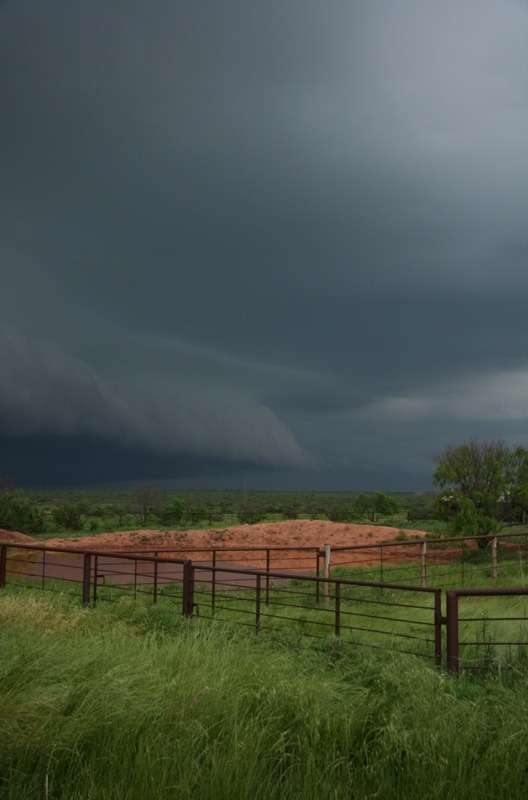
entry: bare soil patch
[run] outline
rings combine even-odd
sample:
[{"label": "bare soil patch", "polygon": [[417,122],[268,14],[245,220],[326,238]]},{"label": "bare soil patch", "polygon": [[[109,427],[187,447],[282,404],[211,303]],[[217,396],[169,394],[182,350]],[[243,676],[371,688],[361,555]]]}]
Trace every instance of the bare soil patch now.
[{"label": "bare soil patch", "polygon": [[[290,520],[283,522],[265,523],[199,530],[177,531],[144,530],[102,534],[71,539],[50,539],[46,544],[61,547],[119,552],[127,551],[157,553],[179,558],[190,558],[201,561],[211,561],[213,549],[222,550],[221,560],[244,565],[264,566],[265,562],[264,548],[279,548],[271,554],[271,569],[313,569],[315,565],[315,549],[330,543],[331,547],[371,545],[393,541],[402,528],[334,522],[319,520]],[[345,564],[361,564],[365,566],[379,562],[379,548],[373,548],[371,558],[367,550],[343,553],[336,551],[332,554],[332,565]],[[406,547],[396,546],[384,548],[384,558],[400,560],[404,551],[407,558],[414,560],[419,552],[419,545]],[[426,536],[423,531],[406,531],[409,538]],[[302,555],[296,548],[312,548],[311,552]],[[262,548],[260,553],[249,548]]]},{"label": "bare soil patch", "polygon": [[10,531],[0,528],[0,542],[10,543],[8,542],[32,544],[38,543],[38,540],[32,537],[22,533],[14,531]]}]

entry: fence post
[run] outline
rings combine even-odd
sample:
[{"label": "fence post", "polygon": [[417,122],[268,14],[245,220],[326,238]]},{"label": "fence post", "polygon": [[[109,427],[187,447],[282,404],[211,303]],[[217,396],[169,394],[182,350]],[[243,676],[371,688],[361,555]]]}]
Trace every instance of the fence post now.
[{"label": "fence post", "polygon": [[491,550],[492,568],[492,579],[495,580],[497,579],[497,544],[498,544],[496,535],[492,540]]},{"label": "fence post", "polygon": [[98,555],[94,555],[94,567],[93,574],[94,578],[93,583],[93,590],[92,597],[93,603],[95,606],[97,599],[98,577]]},{"label": "fence post", "polygon": [[266,548],[266,595],[265,600],[266,606],[269,606],[270,590],[270,579],[269,575],[270,569],[270,548]]},{"label": "fence post", "polygon": [[190,617],[193,615],[194,607],[194,567],[192,561],[189,559],[185,559],[183,567],[183,598],[182,611],[183,615]]},{"label": "fence post", "polygon": [[338,581],[334,584],[335,588],[335,634],[338,638],[340,635],[340,581]]},{"label": "fence post", "polygon": [[256,577],[256,593],[255,626],[255,632],[258,634],[260,627],[261,605],[261,576],[259,573]]},{"label": "fence post", "polygon": [[421,549],[420,570],[420,581],[422,587],[426,587],[426,567],[427,545],[426,541],[423,541]]},{"label": "fence post", "polygon": [[448,590],[446,593],[446,614],[447,632],[446,636],[447,662],[447,668],[455,673],[459,674],[459,644],[458,637],[459,633],[458,626],[458,596],[456,591]]},{"label": "fence post", "polygon": [[6,576],[7,554],[7,545],[2,545],[0,548],[0,589],[5,588],[6,582]]},{"label": "fence post", "polygon": [[83,590],[82,601],[84,606],[88,606],[90,603],[91,573],[91,553],[84,553],[83,570]]},{"label": "fence post", "polygon": [[212,568],[211,585],[211,609],[213,614],[215,613],[216,597],[216,549],[213,549],[212,554]]},{"label": "fence post", "polygon": [[[153,604],[157,604],[158,586],[158,564],[157,560],[154,562],[153,573],[154,582],[153,589]],[[158,558],[158,553],[159,552],[155,551],[154,555],[156,559]]]},{"label": "fence post", "polygon": [[436,589],[435,592],[435,663],[439,666],[441,666],[442,656],[442,589]]},{"label": "fence post", "polygon": [[327,603],[329,602],[329,584],[328,580],[330,575],[331,546],[332,545],[326,543],[324,546],[324,574],[323,576],[325,580],[324,587],[324,602]]},{"label": "fence post", "polygon": [[[320,574],[320,558],[321,554],[319,548],[317,548],[316,553],[316,578],[319,578]],[[316,603],[318,604],[320,601],[320,581],[316,579]]]}]

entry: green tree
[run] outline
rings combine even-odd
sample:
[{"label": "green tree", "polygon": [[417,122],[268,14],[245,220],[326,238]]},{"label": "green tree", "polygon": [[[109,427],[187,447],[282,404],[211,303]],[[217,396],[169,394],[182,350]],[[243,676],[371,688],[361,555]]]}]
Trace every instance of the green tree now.
[{"label": "green tree", "polygon": [[433,483],[441,489],[435,501],[435,513],[437,518],[449,521],[454,532],[478,536],[478,547],[486,547],[492,534],[504,527],[525,521],[528,508],[528,450],[521,447],[512,449],[502,441],[479,442],[471,439],[458,446],[449,445],[433,459],[437,466],[433,476]]},{"label": "green tree", "polygon": [[87,503],[83,501],[79,501],[75,503],[65,503],[60,505],[53,509],[52,514],[54,520],[57,526],[61,529],[71,531],[81,531],[84,525],[85,517],[89,512],[89,507]]},{"label": "green tree", "polygon": [[360,493],[352,505],[353,514],[358,518],[365,518],[375,524],[381,517],[391,517],[399,511],[399,504],[395,499],[384,493],[380,492],[372,494]]},{"label": "green tree", "polygon": [[185,503],[177,497],[173,497],[159,512],[158,517],[161,524],[166,525],[172,525],[181,523],[182,520],[185,513]]},{"label": "green tree", "polygon": [[11,490],[0,493],[0,527],[7,530],[21,532],[27,534],[44,532],[45,526],[45,518],[43,513],[36,505],[31,503],[25,498],[20,490]]}]

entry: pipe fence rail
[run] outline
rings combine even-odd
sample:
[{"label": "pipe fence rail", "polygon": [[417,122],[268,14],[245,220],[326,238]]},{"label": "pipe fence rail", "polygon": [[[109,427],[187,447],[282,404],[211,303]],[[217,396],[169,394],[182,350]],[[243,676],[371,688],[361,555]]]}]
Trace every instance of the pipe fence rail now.
[{"label": "pipe fence rail", "polygon": [[[0,541],[0,589],[12,586],[73,594],[86,606],[127,596],[153,603],[171,602],[180,614],[201,619],[215,619],[252,628],[257,633],[288,628],[310,637],[336,636],[353,646],[392,649],[425,657],[440,665],[445,658],[449,670],[492,668],[512,664],[528,668],[528,590],[523,587],[459,588],[444,590],[441,586],[426,586],[430,562],[416,564],[417,584],[387,581],[393,564],[385,562],[382,580],[361,580],[331,573],[331,556],[365,548],[303,548],[303,554],[312,562],[312,575],[302,570],[272,569],[273,551],[284,565],[284,555],[295,548],[238,548],[189,550],[188,554],[204,556],[199,560],[171,557],[171,551],[143,552],[106,552]],[[501,546],[497,540],[482,558],[490,560],[488,577],[495,581],[508,562],[497,555],[504,546],[523,563],[527,553],[511,538]],[[258,552],[262,567],[241,565],[228,560],[238,554],[245,559]],[[421,547],[420,556],[427,555],[427,547]]]},{"label": "pipe fence rail", "polygon": [[470,586],[481,579],[503,580],[516,580],[522,584],[528,576],[528,532],[505,533],[487,537],[480,537],[482,547],[478,547],[478,536],[431,539],[396,540],[358,545],[331,546],[332,568],[361,569],[365,577],[409,585],[434,586],[440,588],[450,588]]}]

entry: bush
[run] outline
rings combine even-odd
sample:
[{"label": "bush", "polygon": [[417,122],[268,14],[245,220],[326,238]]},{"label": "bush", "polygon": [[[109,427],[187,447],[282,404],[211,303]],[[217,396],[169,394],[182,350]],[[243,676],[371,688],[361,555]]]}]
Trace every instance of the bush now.
[{"label": "bush", "polygon": [[329,508],[324,512],[330,521],[339,522],[350,522],[357,518],[355,511],[352,505],[347,503],[337,508]]},{"label": "bush", "polygon": [[259,513],[255,510],[250,508],[238,509],[236,516],[240,524],[256,524],[265,520],[266,518],[266,514]]},{"label": "bush", "polygon": [[0,496],[0,528],[14,531],[18,531],[27,534],[44,532],[45,528],[45,520],[44,513],[35,505],[31,503],[25,498],[20,490],[14,491],[7,491]]},{"label": "bush", "polygon": [[78,502],[73,504],[63,504],[53,509],[52,514],[54,520],[57,526],[62,529],[72,531],[80,531],[84,525],[84,516],[88,510],[86,504],[82,502]]},{"label": "bush", "polygon": [[411,509],[407,512],[407,521],[412,522],[425,520],[426,521],[432,520],[436,519],[434,506],[430,505],[428,506],[419,507]]},{"label": "bush", "polygon": [[181,523],[185,513],[185,505],[183,501],[176,497],[174,497],[162,508],[158,515],[159,522],[163,525],[172,525]]}]

